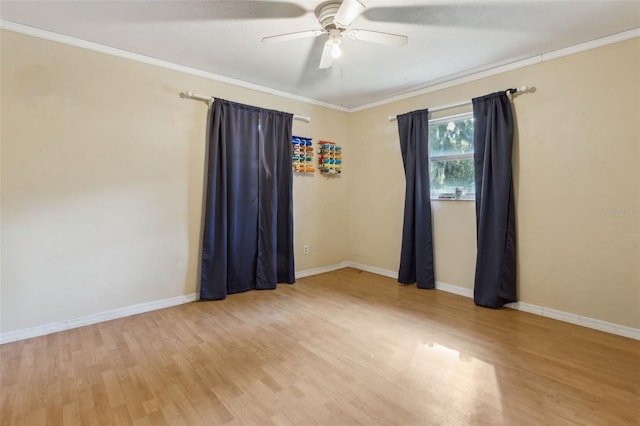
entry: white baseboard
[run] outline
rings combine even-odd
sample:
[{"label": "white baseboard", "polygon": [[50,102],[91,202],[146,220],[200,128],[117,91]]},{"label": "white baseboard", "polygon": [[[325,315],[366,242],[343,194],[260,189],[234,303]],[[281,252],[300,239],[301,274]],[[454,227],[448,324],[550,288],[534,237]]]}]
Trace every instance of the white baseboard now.
[{"label": "white baseboard", "polygon": [[[0,345],[67,330],[97,323],[116,319],[191,302],[197,300],[197,294],[194,293],[186,295],[138,304],[130,306],[97,313],[77,318],[49,323],[23,329],[4,332],[0,333]],[[296,278],[301,278],[342,269],[348,266],[345,262],[333,265],[297,272],[296,273]]]},{"label": "white baseboard", "polygon": [[398,275],[398,272],[384,269],[355,262],[351,261],[345,261],[346,267],[350,267],[352,268],[361,270],[379,275],[385,276],[390,278],[397,279]]},{"label": "white baseboard", "polygon": [[[8,343],[106,321],[120,318],[191,302],[197,300],[197,294],[193,293],[176,297],[143,303],[94,314],[78,318],[50,323],[23,329],[0,333],[0,344]],[[634,339],[640,341],[640,329],[630,327],[531,304],[523,302],[516,302],[505,305],[506,307],[597,330]],[[398,272],[350,261],[345,261],[333,265],[296,272],[296,279],[329,272],[349,267],[391,278],[397,280]],[[441,282],[436,282],[436,289],[470,298],[473,298],[473,290]]]},{"label": "white baseboard", "polygon": [[[399,278],[398,277],[398,272],[375,267],[362,264],[350,261],[344,262],[346,266],[354,268],[384,276],[395,279]],[[436,289],[455,294],[471,298],[473,297],[473,291],[469,289],[440,282],[436,282]]]},{"label": "white baseboard", "polygon": [[323,267],[315,268],[307,270],[299,271],[295,272],[295,278],[297,279],[306,277],[320,274],[330,272],[348,267],[349,267],[348,262],[340,262],[340,263]]},{"label": "white baseboard", "polygon": [[[522,302],[516,302],[505,305],[505,307],[550,318],[553,319],[597,330],[638,340],[640,340],[640,329],[634,328],[579,315]],[[396,279],[398,275],[397,272],[349,261],[343,262],[346,266],[361,270]],[[441,282],[436,282],[436,289],[470,298],[473,298],[473,290]]]},{"label": "white baseboard", "polygon": [[634,339],[640,341],[640,329],[634,328],[596,319],[566,312],[522,302],[516,302],[505,305],[505,307],[542,316],[561,321],[593,329]]},{"label": "white baseboard", "polygon": [[40,325],[28,328],[0,333],[0,344],[3,344],[40,336],[102,322],[134,315],[142,313],[165,308],[195,301],[197,298],[196,292],[191,294],[185,295],[128,306],[77,318]]},{"label": "white baseboard", "polygon": [[473,298],[473,290],[445,283],[440,282],[436,282],[436,289],[455,294],[469,298]]}]

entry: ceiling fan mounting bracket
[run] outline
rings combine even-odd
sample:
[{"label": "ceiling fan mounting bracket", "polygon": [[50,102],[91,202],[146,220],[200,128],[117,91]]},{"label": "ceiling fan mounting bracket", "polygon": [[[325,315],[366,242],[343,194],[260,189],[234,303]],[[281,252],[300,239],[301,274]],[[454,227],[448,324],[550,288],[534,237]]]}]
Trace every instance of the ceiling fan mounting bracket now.
[{"label": "ceiling fan mounting bracket", "polygon": [[322,3],[316,9],[315,13],[317,18],[320,23],[321,27],[327,31],[338,28],[335,23],[334,19],[343,1],[334,1],[336,0]]}]

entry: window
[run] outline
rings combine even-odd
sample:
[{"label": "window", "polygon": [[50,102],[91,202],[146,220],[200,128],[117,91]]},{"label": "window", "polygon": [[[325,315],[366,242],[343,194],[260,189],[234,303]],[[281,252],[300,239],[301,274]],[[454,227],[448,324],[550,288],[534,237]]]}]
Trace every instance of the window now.
[{"label": "window", "polygon": [[473,113],[459,115],[432,120],[429,124],[430,189],[432,199],[475,199],[474,153],[473,138]]}]

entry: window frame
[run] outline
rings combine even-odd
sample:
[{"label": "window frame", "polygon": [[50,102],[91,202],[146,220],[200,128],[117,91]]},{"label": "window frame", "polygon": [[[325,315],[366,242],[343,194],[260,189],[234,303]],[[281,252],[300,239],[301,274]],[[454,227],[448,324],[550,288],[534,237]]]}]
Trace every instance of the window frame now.
[{"label": "window frame", "polygon": [[[428,149],[429,155],[429,170],[431,173],[432,163],[437,162],[452,161],[467,160],[471,160],[473,165],[475,146],[473,152],[455,154],[439,155],[431,156],[431,145],[433,141],[429,137],[429,145]],[[469,119],[473,121],[473,111],[444,116],[429,120],[429,131],[432,125],[437,125],[454,121],[460,121]],[[430,187],[430,199],[440,201],[475,201],[475,180],[472,180],[473,192],[464,193],[460,198],[455,198],[441,197],[438,193],[434,193]]]}]

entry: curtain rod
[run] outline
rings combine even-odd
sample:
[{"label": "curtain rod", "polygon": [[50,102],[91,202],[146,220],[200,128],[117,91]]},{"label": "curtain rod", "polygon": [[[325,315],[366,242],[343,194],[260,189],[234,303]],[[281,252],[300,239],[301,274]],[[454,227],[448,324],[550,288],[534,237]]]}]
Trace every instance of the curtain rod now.
[{"label": "curtain rod", "polygon": [[[429,108],[429,113],[443,110],[450,109],[470,104],[472,103],[471,99],[466,101],[463,101],[432,108]],[[519,88],[511,88],[504,91],[508,95],[514,93],[523,93],[529,90],[529,86],[522,86]],[[389,121],[393,121],[397,120],[397,116],[388,116]]]},{"label": "curtain rod", "polygon": [[[196,94],[190,91],[188,91],[184,93],[184,97],[190,99],[199,100],[204,101],[210,104],[212,103],[214,99],[213,97]],[[306,122],[306,123],[310,123],[311,119],[312,118],[305,116],[295,115],[294,114],[293,119]]]}]

